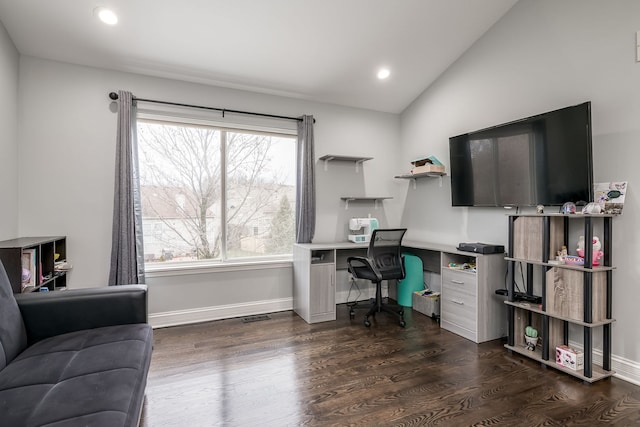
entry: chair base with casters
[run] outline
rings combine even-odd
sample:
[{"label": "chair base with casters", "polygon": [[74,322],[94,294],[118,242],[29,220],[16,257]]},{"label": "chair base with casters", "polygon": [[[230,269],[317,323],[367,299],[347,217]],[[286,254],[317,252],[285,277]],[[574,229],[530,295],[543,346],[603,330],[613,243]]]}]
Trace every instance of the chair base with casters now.
[{"label": "chair base with casters", "polygon": [[369,308],[364,321],[366,327],[372,326],[369,318],[377,313],[384,312],[397,316],[401,327],[405,327],[404,310],[402,306],[384,303],[382,298],[381,281],[386,280],[399,280],[405,278],[404,262],[400,252],[402,238],[407,229],[378,229],[373,231],[366,257],[358,256],[348,257],[347,262],[349,271],[354,278],[369,280],[376,285],[376,296],[370,307],[350,307],[350,319],[355,317],[355,308]]},{"label": "chair base with casters", "polygon": [[381,287],[378,283],[376,286],[376,299],[370,299],[370,304],[365,306],[351,306],[349,314],[351,319],[354,319],[356,314],[355,309],[369,309],[365,316],[364,323],[365,327],[371,327],[371,322],[369,319],[372,315],[374,318],[376,313],[385,312],[395,316],[398,318],[400,327],[405,327],[406,323],[404,319],[404,309],[402,306],[394,304],[384,303],[381,294]]}]

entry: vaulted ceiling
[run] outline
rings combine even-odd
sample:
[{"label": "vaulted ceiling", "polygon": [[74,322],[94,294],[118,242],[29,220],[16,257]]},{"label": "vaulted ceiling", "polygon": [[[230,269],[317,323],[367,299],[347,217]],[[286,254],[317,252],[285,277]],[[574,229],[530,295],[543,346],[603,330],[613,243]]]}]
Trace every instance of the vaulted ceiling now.
[{"label": "vaulted ceiling", "polygon": [[[153,0],[0,0],[0,18],[20,54],[84,65],[234,88],[394,113],[402,111],[515,4],[517,0]],[[99,6],[108,7],[117,13],[119,20],[115,26],[108,26],[96,19],[94,11]],[[375,74],[382,67],[389,68],[391,75],[380,81]]]}]

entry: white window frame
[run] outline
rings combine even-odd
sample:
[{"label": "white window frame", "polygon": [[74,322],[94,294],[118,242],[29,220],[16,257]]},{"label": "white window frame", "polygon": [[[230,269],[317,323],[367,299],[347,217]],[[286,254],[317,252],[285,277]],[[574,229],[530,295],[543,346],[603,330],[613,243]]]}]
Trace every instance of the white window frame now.
[{"label": "white window frame", "polygon": [[[224,118],[219,112],[164,105],[150,104],[151,105],[137,108],[137,120],[161,122],[171,124],[214,127],[224,131],[242,131],[297,138],[297,121],[252,116],[227,114]],[[221,254],[221,259],[159,263],[145,263],[145,275],[151,278],[187,274],[204,274],[212,272],[244,271],[255,269],[292,267],[292,254],[226,259],[226,192],[222,191],[223,196],[221,200]],[[221,135],[221,166],[222,170],[221,183],[222,188],[226,191],[226,142]]]}]

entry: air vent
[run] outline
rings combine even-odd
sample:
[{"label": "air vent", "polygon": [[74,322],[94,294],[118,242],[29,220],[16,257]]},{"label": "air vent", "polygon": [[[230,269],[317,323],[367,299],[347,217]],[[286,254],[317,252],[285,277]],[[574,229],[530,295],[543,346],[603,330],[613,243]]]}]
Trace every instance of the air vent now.
[{"label": "air vent", "polygon": [[242,320],[243,323],[248,323],[260,321],[268,320],[272,319],[267,315],[256,315],[254,316],[244,317]]}]

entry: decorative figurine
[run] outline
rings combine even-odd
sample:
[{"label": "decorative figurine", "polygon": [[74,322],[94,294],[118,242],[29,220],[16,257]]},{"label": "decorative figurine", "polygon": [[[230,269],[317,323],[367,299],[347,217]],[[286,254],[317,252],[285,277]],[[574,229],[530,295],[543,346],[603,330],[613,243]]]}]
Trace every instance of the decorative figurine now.
[{"label": "decorative figurine", "polygon": [[[599,266],[599,260],[603,257],[604,253],[601,249],[602,245],[598,236],[593,236],[592,243],[593,250],[592,263],[593,266]],[[577,246],[577,253],[579,257],[584,258],[585,254],[585,245],[584,236],[579,236]]]},{"label": "decorative figurine", "polygon": [[536,347],[538,339],[538,331],[534,328],[531,326],[527,326],[525,329],[525,335],[526,349],[532,351],[534,351]]},{"label": "decorative figurine", "polygon": [[587,204],[582,208],[582,213],[585,214],[598,214],[602,212],[601,204],[593,202],[591,202]]},{"label": "decorative figurine", "polygon": [[562,207],[562,213],[565,214],[575,214],[576,212],[576,207],[575,203],[571,202],[566,202]]}]

